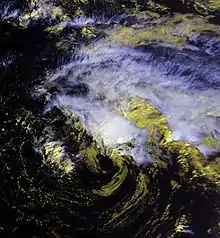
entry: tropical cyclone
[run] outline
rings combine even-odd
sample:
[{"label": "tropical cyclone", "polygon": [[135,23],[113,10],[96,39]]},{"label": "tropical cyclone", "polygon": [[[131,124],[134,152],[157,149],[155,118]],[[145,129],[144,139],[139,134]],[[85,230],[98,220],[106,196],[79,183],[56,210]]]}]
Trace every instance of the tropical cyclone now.
[{"label": "tropical cyclone", "polygon": [[[15,56],[2,77],[1,100],[1,148],[0,153],[1,185],[0,237],[129,237],[182,237],[186,234],[193,237],[219,237],[220,198],[219,179],[219,154],[218,139],[206,138],[205,142],[215,149],[215,153],[208,155],[201,154],[198,149],[185,140],[177,141],[172,138],[172,128],[169,124],[166,116],[148,100],[138,97],[129,97],[127,108],[119,103],[115,105],[117,111],[137,127],[147,130],[145,148],[154,160],[144,166],[138,166],[133,158],[118,147],[108,146],[93,136],[84,126],[77,115],[66,107],[53,106],[43,114],[45,107],[55,95],[62,90],[58,87],[43,89],[41,94],[34,98],[29,96],[38,82],[36,78],[44,78],[47,72],[41,74],[35,69],[37,65],[42,72],[49,67],[45,62],[50,61],[50,52],[55,57],[59,47],[63,45],[63,37],[76,43],[83,39],[88,44],[91,39],[96,39],[96,30],[89,28],[69,30],[71,34],[66,38],[62,28],[47,28],[69,20],[71,13],[83,14],[83,11],[90,11],[95,6],[104,10],[106,6],[118,11],[132,7],[138,12],[143,8],[156,9],[160,14],[179,10],[173,1],[157,1],[157,5],[150,1],[113,1],[56,1],[56,6],[47,3],[43,10],[43,1],[31,1],[31,6],[22,13],[17,23],[7,18],[6,28],[13,29],[10,34],[6,31],[2,42],[8,46],[6,38],[13,46],[11,51]],[[186,11],[197,12],[218,19],[219,1],[176,1],[180,4],[184,4]],[[35,26],[42,23],[44,27],[37,28],[36,41],[30,45],[27,38],[36,32]],[[214,49],[217,43],[212,41],[212,46],[208,52],[214,62],[218,50]],[[75,89],[72,94],[77,92],[77,96],[88,94],[88,90]],[[204,44],[200,44],[197,49],[203,53],[208,47]],[[46,50],[39,60],[38,53],[44,46]],[[52,40],[49,48],[47,44],[39,46],[39,43]],[[22,36],[22,41],[15,41],[13,36]],[[205,41],[200,35],[199,41]],[[132,45],[140,44],[136,40]],[[171,38],[170,43],[176,47]],[[62,4],[62,12],[58,4]],[[161,18],[157,15],[153,20]],[[32,46],[34,50],[28,53]],[[152,12],[149,16],[156,16]],[[161,55],[162,59],[167,55]]]}]

